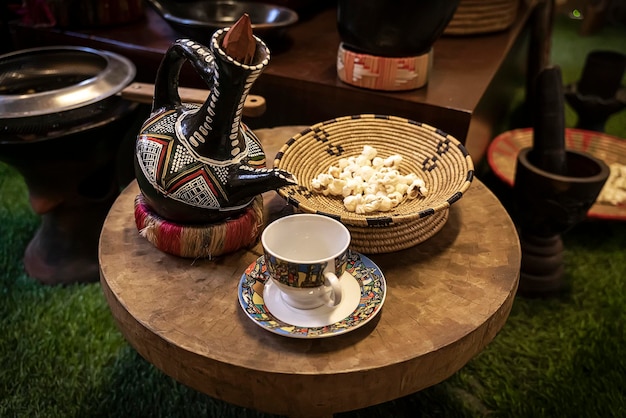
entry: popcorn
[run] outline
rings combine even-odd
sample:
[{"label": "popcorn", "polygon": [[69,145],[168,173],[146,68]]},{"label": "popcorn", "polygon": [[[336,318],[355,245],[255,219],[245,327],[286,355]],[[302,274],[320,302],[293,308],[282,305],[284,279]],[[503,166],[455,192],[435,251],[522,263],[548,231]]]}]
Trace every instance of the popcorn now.
[{"label": "popcorn", "polygon": [[428,191],[423,180],[421,179],[415,179],[408,188],[407,191],[407,197],[410,199],[414,199],[420,195],[425,195]]},{"label": "popcorn", "polygon": [[394,190],[393,189],[390,193],[395,192],[393,191],[400,193],[402,195],[406,194],[409,187],[410,186],[405,183],[397,183],[395,186]]},{"label": "popcorn", "polygon": [[391,204],[392,208],[396,206],[402,202],[405,196],[397,192],[394,192],[390,194],[389,193],[388,197],[391,201]]},{"label": "popcorn", "polygon": [[318,178],[312,179],[311,186],[313,190],[314,191],[320,193],[324,190],[325,186],[323,185],[322,184],[320,179]]},{"label": "popcorn", "polygon": [[618,163],[613,163],[609,164],[610,172],[609,176],[599,195],[596,200],[596,202],[617,206],[626,204],[626,165]]},{"label": "popcorn", "polygon": [[334,166],[330,166],[328,172],[328,174],[334,178],[340,178],[341,173],[341,169],[338,167]]},{"label": "popcorn", "polygon": [[342,195],[344,187],[345,187],[346,183],[346,181],[341,179],[335,178],[328,186],[328,190],[330,194],[335,196],[340,195]]},{"label": "popcorn", "polygon": [[358,194],[354,195],[346,196],[343,201],[344,206],[348,211],[352,212],[356,212],[356,208],[361,204],[362,199],[362,195],[361,194]]},{"label": "popcorn", "polygon": [[402,156],[396,154],[391,156],[384,160],[384,166],[388,167],[397,168],[401,162],[402,160]]},{"label": "popcorn", "polygon": [[356,166],[359,167],[363,167],[370,166],[371,164],[371,160],[367,157],[365,155],[361,155],[359,156],[358,156],[355,162]]},{"label": "popcorn", "polygon": [[356,170],[355,174],[359,176],[366,182],[368,182],[375,172],[374,168],[368,165],[360,167]]},{"label": "popcorn", "polygon": [[368,145],[365,145],[361,154],[364,157],[371,161],[375,158],[377,154],[377,150],[373,147]]},{"label": "popcorn", "polygon": [[379,168],[383,166],[384,164],[384,160],[380,157],[375,157],[372,161],[372,166],[375,168]]},{"label": "popcorn", "polygon": [[401,155],[395,154],[385,158],[378,156],[378,152],[373,146],[365,145],[360,155],[340,159],[337,165],[329,167],[327,173],[321,173],[311,181],[311,187],[314,192],[323,194],[327,196],[341,196],[346,210],[361,214],[389,211],[406,199],[414,199],[420,196],[426,196],[428,192],[425,182],[414,173],[403,175],[398,170],[403,158]]},{"label": "popcorn", "polygon": [[393,205],[393,201],[387,196],[380,196],[380,204],[378,208],[378,210],[382,212],[386,212],[392,209],[392,207],[396,206],[398,205]]}]

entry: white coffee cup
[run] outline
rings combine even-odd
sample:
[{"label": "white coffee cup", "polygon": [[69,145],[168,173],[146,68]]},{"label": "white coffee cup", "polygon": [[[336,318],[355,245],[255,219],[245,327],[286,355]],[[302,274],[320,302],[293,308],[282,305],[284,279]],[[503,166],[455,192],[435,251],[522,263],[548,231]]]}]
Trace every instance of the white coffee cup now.
[{"label": "white coffee cup", "polygon": [[296,214],[280,218],[268,225],[263,232],[261,238],[268,273],[271,279],[279,288],[284,302],[297,309],[314,309],[324,304],[335,306],[340,303],[342,296],[340,279],[346,268],[349,244],[351,239],[349,230],[340,222],[326,216],[314,214]]}]

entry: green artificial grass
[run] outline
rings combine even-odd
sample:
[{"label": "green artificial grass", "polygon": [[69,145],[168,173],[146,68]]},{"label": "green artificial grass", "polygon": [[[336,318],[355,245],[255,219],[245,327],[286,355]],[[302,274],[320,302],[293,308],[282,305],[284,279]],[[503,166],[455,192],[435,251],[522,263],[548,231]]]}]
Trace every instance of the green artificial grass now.
[{"label": "green artificial grass", "polygon": [[[371,417],[608,417],[626,416],[626,284],[626,222],[587,221],[564,234],[568,291],[558,298],[528,299],[517,297],[506,325],[485,350],[449,379],[414,395],[360,410],[335,415],[342,418]],[[26,187],[20,175],[6,164],[0,164],[0,417],[271,417],[265,414],[230,405],[201,394],[178,383],[141,358],[127,343],[117,329],[98,283],[60,287],[41,286],[25,274],[22,263],[24,249],[38,226],[38,219],[29,206]],[[554,35],[553,63],[561,65],[565,83],[577,80],[587,52],[598,47],[619,49],[626,33],[624,27],[606,27],[601,33],[585,38],[576,35],[576,22],[561,19]],[[626,111],[608,121],[607,132],[626,139]],[[484,181],[506,201],[508,190],[486,176]],[[568,112],[567,125],[574,126],[575,116]]]}]

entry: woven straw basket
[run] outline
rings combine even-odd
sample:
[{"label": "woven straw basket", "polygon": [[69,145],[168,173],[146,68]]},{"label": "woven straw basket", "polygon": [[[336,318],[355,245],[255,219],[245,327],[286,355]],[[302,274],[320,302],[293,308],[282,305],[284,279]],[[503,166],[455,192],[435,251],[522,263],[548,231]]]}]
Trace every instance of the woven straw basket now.
[{"label": "woven straw basket", "polygon": [[[399,117],[375,115],[357,115],[334,119],[316,124],[293,137],[281,148],[274,162],[274,167],[287,170],[297,177],[298,184],[279,189],[279,194],[285,198],[301,212],[321,214],[335,218],[345,224],[352,234],[352,248],[363,253],[383,253],[396,251],[416,245],[431,237],[443,227],[448,218],[449,207],[461,198],[470,186],[473,179],[474,168],[472,160],[464,146],[455,138],[431,126]],[[427,196],[404,201],[390,211],[359,214],[345,210],[341,197],[327,196],[311,191],[311,181],[321,173],[326,173],[331,165],[336,165],[341,158],[360,155],[365,145],[373,146],[383,158],[397,154],[403,157],[399,170],[403,174],[414,173],[424,180],[429,191]]]},{"label": "woven straw basket", "polygon": [[518,13],[519,4],[519,0],[461,0],[453,17],[444,31],[444,35],[470,35],[491,33],[507,29],[514,23]]}]

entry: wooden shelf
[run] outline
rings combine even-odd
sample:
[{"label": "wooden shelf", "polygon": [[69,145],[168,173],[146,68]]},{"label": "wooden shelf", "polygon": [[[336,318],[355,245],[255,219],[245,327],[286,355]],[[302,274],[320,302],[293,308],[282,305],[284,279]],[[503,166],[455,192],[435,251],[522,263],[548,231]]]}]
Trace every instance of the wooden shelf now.
[{"label": "wooden shelf", "polygon": [[[336,25],[336,8],[329,7],[303,19],[287,30],[280,42],[271,42],[272,57],[269,65],[253,87],[252,93],[264,96],[267,102],[267,111],[263,116],[247,121],[252,128],[270,127],[284,125],[307,125],[347,114],[370,113],[390,114],[409,118],[433,125],[466,142],[475,159],[479,158],[491,137],[493,125],[504,116],[514,88],[524,86],[531,18],[537,1],[522,2],[515,23],[508,30],[486,35],[468,36],[443,36],[434,44],[433,65],[428,84],[420,89],[404,92],[379,92],[349,86],[338,79],[336,72],[336,56],[340,40]],[[161,58],[173,40],[182,37],[151,9],[147,7],[144,20],[122,26],[84,30],[65,30],[27,27],[16,25],[11,26],[15,47],[20,48],[64,44],[86,46],[118,52],[132,60],[137,67],[136,81],[153,83]],[[184,66],[179,80],[183,86],[205,88],[204,84],[190,67]]]}]

